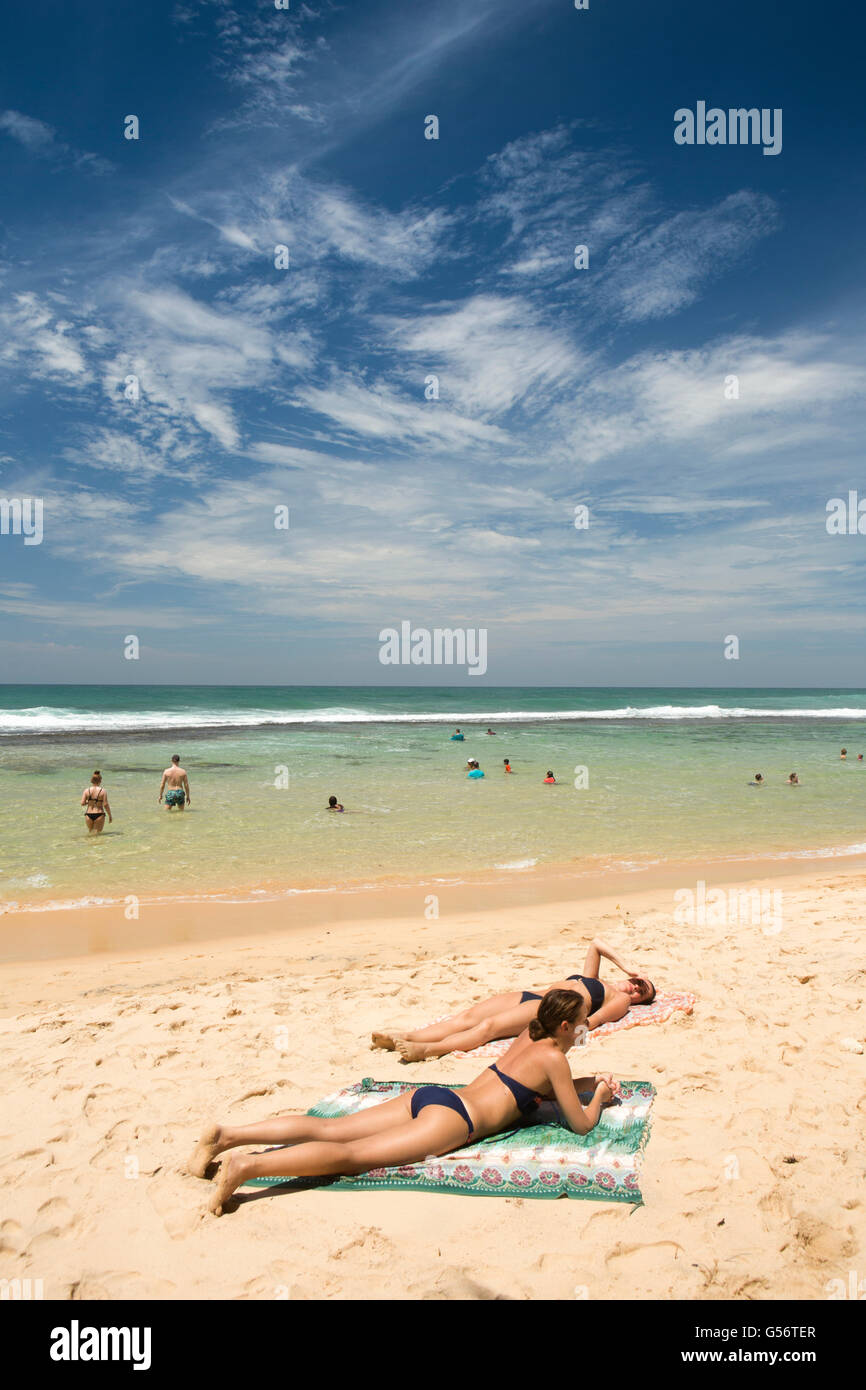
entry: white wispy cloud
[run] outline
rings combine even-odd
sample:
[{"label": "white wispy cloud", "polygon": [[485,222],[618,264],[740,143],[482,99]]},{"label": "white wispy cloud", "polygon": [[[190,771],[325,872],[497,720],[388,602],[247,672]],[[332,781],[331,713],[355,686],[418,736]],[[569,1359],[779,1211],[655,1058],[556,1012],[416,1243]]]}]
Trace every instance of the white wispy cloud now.
[{"label": "white wispy cloud", "polygon": [[400,445],[415,441],[436,449],[453,449],[471,445],[508,443],[508,435],[496,426],[458,413],[441,400],[425,401],[420,380],[417,401],[407,399],[381,380],[368,383],[359,378],[343,374],[334,376],[329,384],[323,387],[307,386],[296,391],[296,399],[310,409],[334,422],[345,433],[345,437],[364,436]]},{"label": "white wispy cloud", "polygon": [[0,114],[0,129],[16,140],[30,151],[39,153],[47,151],[55,143],[55,133],[52,127],[37,119],[13,110],[6,110]]},{"label": "white wispy cloud", "polygon": [[86,172],[98,175],[110,173],[115,167],[110,161],[91,152],[81,151],[59,139],[55,128],[37,118],[15,110],[8,109],[0,113],[0,130],[20,144],[30,153],[40,158],[52,158],[61,163],[70,164]]},{"label": "white wispy cloud", "polygon": [[82,346],[76,341],[71,320],[33,292],[22,292],[14,295],[10,304],[0,308],[0,364],[24,367],[30,376],[36,379],[58,379],[69,385],[83,388],[92,380]]},{"label": "white wispy cloud", "polygon": [[627,320],[637,321],[666,317],[694,303],[702,287],[747,253],[752,243],[774,231],[778,219],[775,205],[768,196],[741,191],[705,208],[680,212],[638,232],[623,237],[611,251],[605,267],[602,289],[606,305]]},{"label": "white wispy cloud", "polygon": [[405,321],[384,321],[396,348],[412,354],[433,373],[442,373],[440,388],[444,399],[456,402],[460,409],[484,418],[507,411],[519,401],[527,401],[534,409],[543,410],[556,390],[577,379],[585,368],[585,356],[566,333],[543,324],[536,310],[517,296],[475,295],[459,306],[444,306],[441,312],[420,314]]}]

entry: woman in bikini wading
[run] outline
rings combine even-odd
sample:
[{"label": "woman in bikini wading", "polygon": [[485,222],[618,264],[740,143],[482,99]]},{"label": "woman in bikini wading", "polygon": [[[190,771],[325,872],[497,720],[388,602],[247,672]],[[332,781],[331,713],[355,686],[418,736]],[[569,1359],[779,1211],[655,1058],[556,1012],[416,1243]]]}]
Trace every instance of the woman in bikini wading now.
[{"label": "woman in bikini wading", "polygon": [[106,813],[110,824],[113,820],[106,789],[102,785],[101,771],[96,770],[92,775],[90,785],[83,792],[80,804],[84,807],[85,823],[89,834],[102,832],[105,823]]},{"label": "woman in bikini wading", "polygon": [[[560,1124],[579,1134],[587,1134],[598,1123],[602,1108],[612,1100],[612,1078],[573,1078],[566,1057],[584,1020],[585,1000],[572,990],[552,990],[545,996],[527,1032],[510,1047],[498,1066],[489,1067],[459,1092],[443,1086],[424,1086],[350,1116],[335,1118],[286,1115],[243,1127],[213,1125],[205,1131],[189,1162],[187,1171],[204,1178],[212,1161],[230,1149],[257,1144],[286,1146],[272,1151],[232,1156],[221,1165],[210,1209],[218,1216],[236,1189],[255,1177],[314,1177],[356,1175],[375,1168],[399,1166],[454,1152],[470,1142],[509,1130],[522,1123],[532,1123],[540,1102],[550,1097],[558,1107]],[[583,1107],[578,1094],[592,1090],[589,1105]]]},{"label": "woman in bikini wading", "polygon": [[[552,990],[577,991],[586,1002],[588,1013],[585,1026],[591,1031],[607,1023],[619,1020],[634,1006],[651,1004],[655,997],[655,986],[645,977],[631,971],[603,941],[595,938],[587,951],[583,974],[575,974],[539,990],[517,990],[497,995],[482,1001],[441,1022],[413,1031],[374,1032],[371,1037],[374,1047],[398,1051],[405,1062],[416,1062],[446,1055],[453,1051],[469,1051],[492,1041],[519,1036],[538,1013],[540,1001]],[[624,981],[607,982],[597,978],[602,958],[606,958],[629,977]]]}]

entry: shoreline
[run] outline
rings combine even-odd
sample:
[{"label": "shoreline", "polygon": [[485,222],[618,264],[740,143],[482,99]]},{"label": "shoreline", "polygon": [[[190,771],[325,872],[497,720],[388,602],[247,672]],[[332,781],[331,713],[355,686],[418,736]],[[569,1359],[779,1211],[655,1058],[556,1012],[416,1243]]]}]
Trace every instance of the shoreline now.
[{"label": "shoreline", "polygon": [[183,891],[154,898],[138,895],[134,908],[126,897],[106,901],[76,900],[64,906],[29,904],[0,909],[0,963],[60,959],[197,942],[222,941],[237,935],[235,920],[239,910],[254,916],[253,935],[310,929],[326,925],[410,917],[435,911],[441,914],[476,910],[493,911],[519,906],[527,908],[666,890],[671,894],[702,881],[709,887],[728,885],[766,885],[768,881],[797,879],[825,872],[853,876],[866,872],[866,852],[853,845],[848,853],[793,852],[777,857],[671,860],[624,868],[620,864],[581,871],[561,865],[482,872],[472,877],[429,877],[416,880],[302,889],[229,891],[213,894]]}]

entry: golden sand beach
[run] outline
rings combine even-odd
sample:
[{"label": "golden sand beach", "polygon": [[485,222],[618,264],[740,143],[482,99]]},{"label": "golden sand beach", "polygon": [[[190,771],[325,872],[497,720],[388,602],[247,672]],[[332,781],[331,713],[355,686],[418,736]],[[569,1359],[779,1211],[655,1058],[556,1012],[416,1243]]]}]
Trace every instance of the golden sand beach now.
[{"label": "golden sand beach", "polygon": [[[371,916],[343,903],[344,918],[287,925],[285,902],[148,906],[125,947],[118,908],[3,918],[1,1053],[5,1092],[1,1140],[0,1277],[41,1280],[46,1299],[240,1299],[824,1299],[866,1263],[863,1126],[866,1118],[866,1005],[861,920],[866,864],[848,860],[757,880],[748,886],[782,892],[782,930],[675,922],[672,888],[638,875],[578,898],[503,902],[497,889],[475,890],[472,905],[442,897],[439,918],[425,917],[421,892]],[[589,1068],[650,1081],[658,1089],[641,1178],[644,1205],[476,1198],[432,1193],[249,1190],[221,1221],[204,1214],[210,1184],[183,1173],[183,1161],[205,1120],[249,1121],[303,1108],[359,1078],[465,1083],[487,1063],[453,1056],[407,1067],[369,1046],[373,1028],[424,1022],[499,990],[541,984],[581,965],[587,940],[600,934],[663,987],[695,992],[696,1009],[663,1025],[631,1029],[595,1044]],[[49,916],[55,959],[7,959],[40,955],[40,936]],[[63,959],[56,945],[61,931],[70,947]]]}]

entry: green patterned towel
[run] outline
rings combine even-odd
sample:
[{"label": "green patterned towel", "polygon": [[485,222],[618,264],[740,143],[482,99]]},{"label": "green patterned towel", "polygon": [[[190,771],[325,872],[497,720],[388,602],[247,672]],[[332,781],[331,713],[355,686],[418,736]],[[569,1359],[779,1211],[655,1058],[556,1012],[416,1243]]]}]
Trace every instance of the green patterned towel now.
[{"label": "green patterned towel", "polygon": [[[375,1169],[358,1176],[323,1181],[331,1190],[392,1189],[458,1192],[466,1194],[536,1198],[574,1197],[641,1204],[638,1172],[648,1138],[654,1086],[644,1081],[621,1081],[617,1087],[622,1102],[603,1111],[598,1126],[583,1137],[555,1124],[527,1126],[471,1143],[452,1154],[397,1168]],[[320,1118],[352,1114],[416,1088],[411,1082],[381,1082],[369,1078],[327,1097],[306,1113]],[[252,1179],[248,1186],[283,1185],[309,1188],[309,1179],[263,1178]]]}]

